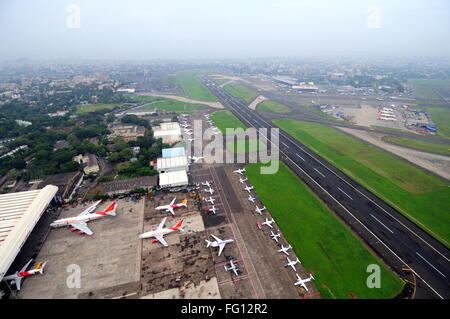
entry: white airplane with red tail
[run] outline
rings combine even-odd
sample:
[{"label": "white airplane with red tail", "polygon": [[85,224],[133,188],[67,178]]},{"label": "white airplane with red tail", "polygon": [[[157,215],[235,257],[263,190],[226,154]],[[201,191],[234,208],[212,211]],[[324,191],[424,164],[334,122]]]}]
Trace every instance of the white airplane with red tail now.
[{"label": "white airplane with red tail", "polygon": [[41,261],[35,268],[28,271],[26,271],[29,265],[32,261],[32,258],[21,270],[20,272],[16,272],[15,274],[3,277],[1,281],[7,281],[5,282],[11,281],[11,284],[15,284],[17,290],[21,290],[21,282],[24,277],[35,275],[36,273],[43,274],[43,270],[46,264],[46,262],[42,263]]},{"label": "white airplane with red tail", "polygon": [[78,215],[74,217],[72,217],[56,220],[49,225],[52,227],[72,226],[71,231],[75,231],[78,230],[78,234],[81,235],[84,233],[88,235],[92,235],[93,233],[87,226],[87,222],[101,218],[107,215],[116,216],[115,209],[116,211],[116,203],[114,202],[104,211],[100,212],[92,213],[95,209],[97,205],[102,201],[100,200],[90,206]]},{"label": "white airplane with red tail", "polygon": [[182,203],[174,204],[176,197],[175,197],[170,204],[156,207],[155,209],[158,210],[164,210],[164,209],[168,212],[170,212],[173,216],[174,214],[174,208],[185,207],[187,207],[187,199],[184,199]]},{"label": "white airplane with red tail", "polygon": [[168,246],[167,242],[164,240],[163,236],[179,229],[183,232],[185,230],[182,228],[182,224],[184,220],[184,219],[180,221],[177,225],[173,227],[163,228],[164,225],[167,218],[166,216],[161,222],[156,229],[152,229],[151,231],[143,233],[144,234],[139,235],[139,238],[144,238],[155,237],[155,239],[152,239],[152,242],[155,243],[158,241],[165,246]]}]

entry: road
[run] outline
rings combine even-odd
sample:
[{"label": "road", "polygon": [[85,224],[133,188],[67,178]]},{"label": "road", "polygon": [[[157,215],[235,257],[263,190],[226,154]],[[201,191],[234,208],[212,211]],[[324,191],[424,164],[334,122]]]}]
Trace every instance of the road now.
[{"label": "road", "polygon": [[[279,145],[270,142],[270,148],[279,148],[280,159],[298,175],[345,223],[349,225],[356,234],[361,237],[372,250],[403,279],[406,275],[404,269],[410,269],[414,274],[417,280],[417,296],[424,298],[450,298],[450,288],[449,284],[450,272],[449,250],[443,245],[400,213],[344,174],[299,142],[280,129]],[[257,112],[250,109],[240,100],[235,98],[221,88],[214,85],[203,76],[203,81],[223,104],[229,107],[233,114],[241,120],[247,127],[268,128],[268,135],[270,138],[270,128],[276,127]]]}]

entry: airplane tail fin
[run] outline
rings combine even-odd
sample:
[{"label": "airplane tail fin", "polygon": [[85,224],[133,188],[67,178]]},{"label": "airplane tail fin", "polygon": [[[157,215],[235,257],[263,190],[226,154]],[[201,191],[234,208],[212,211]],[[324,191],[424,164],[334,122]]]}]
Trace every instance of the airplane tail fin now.
[{"label": "airplane tail fin", "polygon": [[207,248],[208,247],[212,244],[212,242],[206,239],[205,240],[207,244]]},{"label": "airplane tail fin", "polygon": [[115,209],[116,211],[116,202],[114,202],[102,213],[108,214],[106,215],[116,216]]},{"label": "airplane tail fin", "polygon": [[298,257],[297,256],[296,262],[300,263],[301,265],[301,263]]},{"label": "airplane tail fin", "polygon": [[185,206],[186,208],[187,206],[187,199],[185,198],[182,203],[181,205]]},{"label": "airplane tail fin", "polygon": [[175,230],[179,229],[183,231],[185,230],[183,229],[182,226],[184,219],[182,219],[173,229]]},{"label": "airplane tail fin", "polygon": [[36,268],[41,275],[43,274],[43,271],[45,266],[47,262],[46,260],[44,263],[37,264],[39,265],[36,267]]}]

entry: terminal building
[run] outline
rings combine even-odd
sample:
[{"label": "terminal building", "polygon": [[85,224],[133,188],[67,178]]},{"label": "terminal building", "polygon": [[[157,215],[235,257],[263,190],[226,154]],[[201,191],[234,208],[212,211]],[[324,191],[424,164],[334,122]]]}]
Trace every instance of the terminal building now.
[{"label": "terminal building", "polygon": [[41,189],[29,191],[6,194],[0,195],[0,280],[3,278],[19,253],[30,234],[58,191],[58,187],[52,185],[48,185]]}]

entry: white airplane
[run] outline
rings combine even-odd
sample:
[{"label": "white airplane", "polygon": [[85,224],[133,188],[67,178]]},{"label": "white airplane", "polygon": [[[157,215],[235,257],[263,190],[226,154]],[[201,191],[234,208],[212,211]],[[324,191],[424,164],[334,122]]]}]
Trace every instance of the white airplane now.
[{"label": "white airplane", "polygon": [[17,290],[21,290],[21,282],[23,278],[29,276],[33,275],[37,273],[43,274],[43,270],[46,264],[46,262],[42,263],[41,261],[36,267],[36,268],[26,271],[29,265],[32,261],[32,258],[20,271],[8,276],[3,277],[1,281],[7,281],[5,282],[11,281],[10,284],[15,284]]},{"label": "white airplane", "polygon": [[204,190],[206,192],[210,193],[212,195],[214,192],[214,188],[213,190],[210,186],[209,188]]},{"label": "white airplane", "polygon": [[282,252],[286,254],[287,255],[288,255],[290,254],[286,251],[292,248],[290,244],[288,247],[283,247],[285,246],[281,245],[281,249],[278,250],[278,252]]},{"label": "white airplane", "polygon": [[192,129],[188,129],[184,128],[184,132],[187,133],[192,133]]},{"label": "white airplane", "polygon": [[240,177],[239,181],[242,185],[245,181],[248,181],[248,178],[243,178],[245,179],[241,178]]},{"label": "white airplane", "polygon": [[159,210],[165,210],[173,215],[174,215],[174,208],[185,207],[187,207],[187,199],[184,199],[182,203],[174,204],[176,197],[169,203],[171,204],[159,206],[154,209]]},{"label": "white airplane", "polygon": [[211,246],[214,247],[219,247],[218,257],[219,256],[220,256],[226,244],[235,241],[232,239],[222,240],[212,234],[210,235],[216,240],[212,242],[206,239],[205,240],[207,243],[207,247]]},{"label": "white airplane", "polygon": [[267,208],[265,206],[262,208],[260,209],[257,205],[255,210],[258,214],[262,215],[262,211],[263,211]]},{"label": "white airplane", "polygon": [[208,210],[206,211],[213,212],[213,214],[216,214],[217,208],[216,209],[214,205],[213,204],[212,208],[205,208]]},{"label": "white airplane", "polygon": [[205,201],[208,202],[210,202],[213,206],[214,204],[215,199],[211,197],[209,197],[209,199],[204,198]]},{"label": "white airplane", "polygon": [[205,158],[203,157],[189,156],[190,159],[196,163],[201,159]]},{"label": "white airplane", "polygon": [[258,195],[255,195],[255,197],[251,197],[251,195],[249,195],[248,200],[252,202],[253,204],[254,202],[254,200],[258,198]]},{"label": "white airplane", "polygon": [[297,282],[294,283],[294,285],[299,285],[303,286],[308,292],[308,290],[306,286],[305,283],[311,281],[311,280],[315,280],[313,276],[311,274],[309,278],[305,279],[301,279],[301,277],[296,273],[297,278]]},{"label": "white airplane", "polygon": [[155,243],[158,241],[165,246],[168,246],[167,242],[164,240],[163,236],[179,229],[183,231],[182,224],[184,220],[181,220],[177,225],[173,227],[163,228],[165,222],[167,218],[168,217],[164,217],[163,219],[156,229],[152,229],[151,231],[143,233],[139,235],[139,238],[146,238],[153,237],[156,239],[152,239],[152,242]]},{"label": "white airplane", "polygon": [[251,192],[250,191],[255,187],[251,186],[250,187],[248,186],[243,189],[249,192],[250,194]]},{"label": "white airplane", "polygon": [[266,216],[266,218],[265,222],[261,223],[261,225],[266,225],[271,228],[273,228],[272,224],[274,221],[273,217],[270,222]]},{"label": "white airplane", "polygon": [[94,233],[88,228],[86,223],[92,220],[98,219],[107,215],[116,216],[115,212],[116,208],[116,203],[114,202],[104,211],[101,212],[91,213],[101,201],[101,199],[90,206],[78,215],[74,217],[72,217],[56,220],[49,225],[52,227],[72,226],[71,231],[78,229],[78,234],[81,235],[84,233],[88,235],[92,235]]},{"label": "white airplane", "polygon": [[245,168],[241,168],[243,169],[239,169],[232,172],[237,173],[243,175],[243,172],[245,172]]},{"label": "white airplane", "polygon": [[207,182],[202,182],[201,184],[208,187],[211,187],[212,183],[211,185],[209,181],[205,181]]},{"label": "white airplane", "polygon": [[237,277],[238,275],[238,271],[237,273],[238,268],[236,264],[232,262],[234,261],[230,260],[230,266],[228,269],[225,264],[224,267],[226,271],[233,270],[234,273]]},{"label": "white airplane", "polygon": [[297,259],[294,261],[292,261],[288,258],[290,257],[286,257],[288,262],[285,266],[286,267],[288,266],[292,267],[295,272],[296,272],[295,264],[300,263],[301,265],[301,263],[298,258],[297,256]]},{"label": "white airplane", "polygon": [[271,230],[271,235],[270,235],[272,239],[276,241],[278,244],[278,239],[276,238],[279,238],[281,236],[279,232],[276,234],[274,234]]},{"label": "white airplane", "polygon": [[195,140],[194,138],[188,138],[187,140],[191,142]]}]

